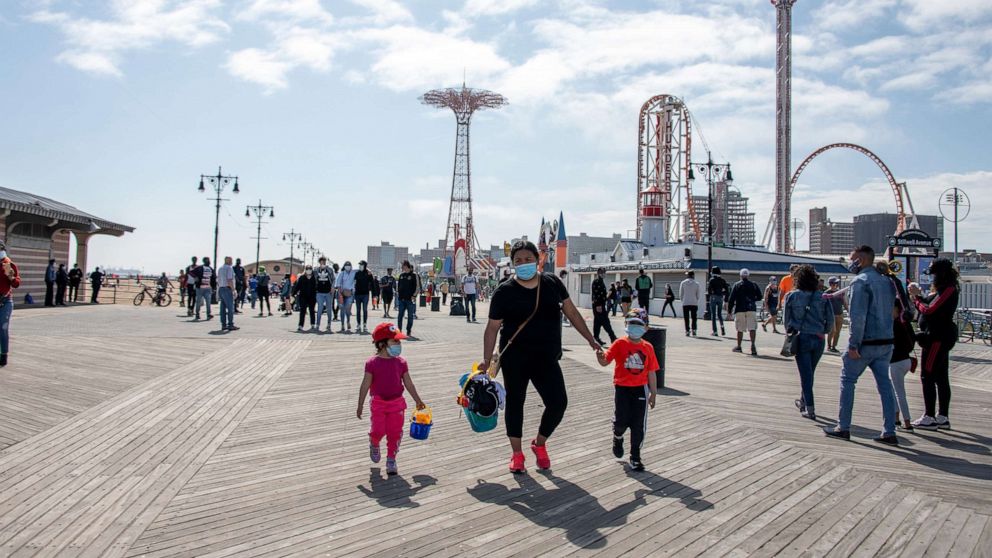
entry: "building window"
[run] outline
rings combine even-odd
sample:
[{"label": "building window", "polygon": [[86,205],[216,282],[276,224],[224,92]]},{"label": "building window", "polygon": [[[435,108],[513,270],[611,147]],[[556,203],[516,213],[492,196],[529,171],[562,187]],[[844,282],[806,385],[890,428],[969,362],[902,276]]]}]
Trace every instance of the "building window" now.
[{"label": "building window", "polygon": [[593,278],[592,274],[582,274],[580,278],[580,294],[591,294],[591,283]]},{"label": "building window", "polygon": [[47,228],[44,224],[34,223],[17,223],[9,232],[10,235],[22,236],[27,237],[45,239],[50,239],[51,236]]},{"label": "building window", "polygon": [[277,273],[280,272],[281,268],[281,266],[277,264],[273,266],[273,271]]}]

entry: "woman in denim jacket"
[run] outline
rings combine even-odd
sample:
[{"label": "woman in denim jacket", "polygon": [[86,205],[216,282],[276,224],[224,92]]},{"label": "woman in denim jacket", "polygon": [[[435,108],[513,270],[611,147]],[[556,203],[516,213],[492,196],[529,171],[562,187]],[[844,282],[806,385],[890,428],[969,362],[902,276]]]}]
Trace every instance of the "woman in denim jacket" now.
[{"label": "woman in denim jacket", "polygon": [[815,420],[813,390],[815,369],[824,351],[826,334],[830,332],[834,322],[832,305],[822,295],[818,288],[819,277],[812,265],[803,265],[793,272],[795,288],[787,295],[784,305],[784,322],[787,332],[799,332],[799,350],[794,355],[799,373],[802,393],[801,398],[794,401],[803,417]]}]

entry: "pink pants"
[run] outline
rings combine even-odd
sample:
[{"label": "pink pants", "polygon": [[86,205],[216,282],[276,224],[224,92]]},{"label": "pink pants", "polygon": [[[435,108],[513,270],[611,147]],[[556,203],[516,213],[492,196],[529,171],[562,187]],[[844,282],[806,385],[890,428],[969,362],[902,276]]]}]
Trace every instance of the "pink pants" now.
[{"label": "pink pants", "polygon": [[377,397],[373,397],[370,405],[371,417],[370,442],[377,447],[384,436],[387,440],[387,457],[395,459],[402,436],[407,405],[404,397],[401,396],[392,400],[384,400]]}]

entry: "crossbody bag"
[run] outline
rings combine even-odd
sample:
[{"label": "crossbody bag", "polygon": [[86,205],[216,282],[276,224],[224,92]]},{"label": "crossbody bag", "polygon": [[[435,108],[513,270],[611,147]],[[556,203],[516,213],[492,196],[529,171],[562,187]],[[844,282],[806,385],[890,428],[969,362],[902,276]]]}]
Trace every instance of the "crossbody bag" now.
[{"label": "crossbody bag", "polygon": [[542,277],[539,281],[537,287],[535,306],[528,318],[518,327],[503,349],[495,353],[492,357],[488,365],[486,372],[491,378],[495,378],[499,371],[501,364],[501,357],[510,347],[514,341],[524,328],[532,319],[536,314],[538,310],[540,301]]}]

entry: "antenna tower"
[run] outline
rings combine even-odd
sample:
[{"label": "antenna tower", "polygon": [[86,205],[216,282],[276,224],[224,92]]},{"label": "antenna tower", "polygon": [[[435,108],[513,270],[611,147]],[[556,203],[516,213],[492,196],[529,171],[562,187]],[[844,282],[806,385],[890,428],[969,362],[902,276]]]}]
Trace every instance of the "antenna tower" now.
[{"label": "antenna tower", "polygon": [[791,201],[790,179],[791,175],[791,45],[792,7],[797,0],[771,0],[772,5],[776,7],[777,17],[776,84],[776,181],[774,214],[775,222],[774,232],[777,251],[785,253],[794,251],[790,241]]}]

